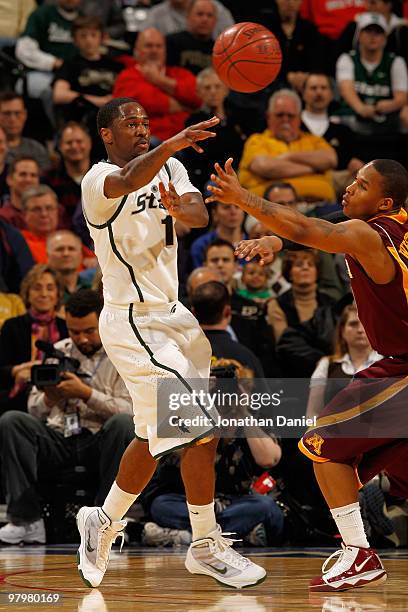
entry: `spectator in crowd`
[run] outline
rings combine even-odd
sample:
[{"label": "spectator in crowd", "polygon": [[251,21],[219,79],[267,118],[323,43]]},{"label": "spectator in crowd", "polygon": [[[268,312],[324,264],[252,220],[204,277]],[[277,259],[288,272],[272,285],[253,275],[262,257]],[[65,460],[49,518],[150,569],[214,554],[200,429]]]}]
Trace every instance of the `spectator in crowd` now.
[{"label": "spectator in crowd", "polygon": [[56,230],[58,225],[58,201],[55,192],[47,185],[41,185],[27,188],[22,195],[22,207],[26,229],[21,231],[28,245],[36,263],[47,263],[46,242],[47,236]]},{"label": "spectator in crowd", "polygon": [[288,326],[292,327],[302,322],[310,320],[319,306],[331,305],[334,301],[326,294],[318,291],[319,263],[319,253],[311,249],[285,252],[282,264],[282,272],[284,276],[291,284],[291,289],[281,295],[277,298],[269,301],[267,307],[267,319],[273,329],[276,343],[278,342],[282,334]]},{"label": "spectator in crowd", "polygon": [[316,25],[320,33],[336,41],[347,24],[351,22],[357,15],[365,10],[367,5],[367,0],[347,0],[347,2],[333,2],[330,0],[303,0],[301,7],[301,15]]},{"label": "spectator in crowd", "polygon": [[[92,16],[80,16],[72,23],[72,31],[73,41],[77,52],[73,58],[65,60],[62,66],[56,72],[53,84],[53,101],[57,108],[57,113],[61,115],[65,122],[72,120],[86,123],[89,129],[93,128],[96,123],[96,114],[98,109],[110,100],[115,79],[122,66],[108,57],[102,55],[101,48],[103,37],[103,27],[98,17]],[[95,128],[94,138],[98,136]]]},{"label": "spectator in crowd", "polygon": [[237,166],[241,157],[244,143],[246,137],[243,126],[246,122],[243,118],[243,113],[238,113],[226,100],[229,90],[220,79],[212,67],[208,67],[198,73],[197,78],[197,92],[203,103],[201,109],[190,116],[187,120],[186,125],[191,125],[210,118],[215,115],[220,118],[220,122],[217,126],[217,138],[209,140],[203,153],[198,153],[192,149],[186,149],[183,153],[183,161],[188,169],[190,177],[197,188],[204,192],[207,183],[213,170],[214,159],[222,159],[227,150]]},{"label": "spectator in crowd", "polygon": [[203,264],[206,247],[217,239],[221,239],[230,243],[234,246],[247,237],[242,228],[245,214],[238,207],[232,204],[215,203],[212,212],[212,222],[213,228],[198,238],[192,243],[190,251],[193,267],[197,267]]},{"label": "spectator in crowd", "polygon": [[20,289],[20,282],[34,264],[34,260],[30,250],[21,232],[0,218],[0,290],[5,292],[18,293]]},{"label": "spectator in crowd", "polygon": [[357,145],[355,136],[350,128],[337,122],[332,121],[329,115],[329,107],[333,100],[333,91],[331,78],[324,74],[312,73],[307,76],[304,85],[303,93],[304,109],[301,114],[302,122],[302,129],[315,135],[324,138],[336,152],[338,161],[337,169],[332,171],[332,175],[337,198],[339,200],[346,188],[353,180],[357,172],[365,163],[355,155]]},{"label": "spectator in crowd", "polygon": [[11,91],[7,91],[0,94],[0,125],[5,131],[7,138],[8,150],[7,161],[10,162],[15,158],[23,155],[34,158],[42,170],[48,168],[51,164],[47,151],[43,145],[34,139],[23,136],[23,132],[27,121],[27,110],[24,103],[23,97],[16,93]]},{"label": "spectator in crowd", "polygon": [[[48,236],[57,230],[58,223],[58,201],[55,193],[48,185],[40,185],[36,187],[31,187],[25,191],[22,197],[22,203],[26,225],[26,229],[21,231],[36,262],[39,263],[47,263],[47,257],[46,243]],[[96,263],[95,254],[83,245],[82,250],[87,267],[95,267]]]},{"label": "spectator in crowd", "polygon": [[337,321],[344,307],[352,301],[352,294],[348,293],[336,303],[319,306],[315,311],[311,319],[303,323],[299,323],[292,327],[288,327],[283,332],[276,346],[276,353],[285,376],[296,378],[306,378],[311,376],[319,360],[324,356],[331,354],[333,350],[333,340]]},{"label": "spectator in crowd", "polygon": [[243,297],[263,304],[272,297],[272,292],[268,286],[268,272],[266,268],[260,264],[259,260],[254,259],[254,260],[245,264],[243,268],[241,280],[242,286],[237,288],[237,293]]},{"label": "spectator in crowd", "polygon": [[[283,514],[272,496],[257,494],[252,486],[256,478],[265,470],[273,467],[279,462],[281,455],[281,448],[274,438],[261,431],[258,436],[254,427],[241,437],[221,439],[218,446],[216,461],[215,507],[217,520],[224,532],[235,533],[247,543],[258,545],[276,545],[280,543],[283,530]],[[178,454],[174,453],[159,465],[158,472],[143,495],[144,505],[154,522],[146,522],[142,536],[142,542],[147,545],[190,544],[191,538],[186,501],[180,476]],[[238,387],[247,383],[253,376],[252,371],[233,359],[216,359],[213,365],[222,367],[235,366]]]},{"label": "spectator in crowd", "polygon": [[322,358],[318,363],[310,379],[310,393],[307,408],[307,417],[319,416],[322,409],[335,395],[339,391],[347,385],[352,377],[359,371],[368,367],[383,357],[372,349],[364,329],[358,317],[358,313],[355,304],[351,304],[345,307],[336,325],[333,354]]},{"label": "spectator in crowd", "polygon": [[44,3],[33,11],[29,17],[26,27],[16,44],[16,58],[31,70],[27,75],[28,94],[35,99],[50,95],[50,86],[56,69],[60,68],[64,60],[68,59],[74,55],[75,49],[72,40],[71,29],[72,23],[78,15],[78,11],[81,0],[56,0],[55,4]]},{"label": "spectator in crowd", "polygon": [[90,283],[82,277],[79,271],[82,261],[82,244],[80,238],[75,234],[69,230],[58,230],[48,236],[46,244],[48,259],[48,265],[57,272],[64,291],[63,300],[64,305],[71,295],[81,288],[90,288]]},{"label": "spectator in crowd", "polygon": [[212,51],[214,43],[214,33],[217,17],[217,8],[212,0],[191,0],[187,10],[187,26],[185,30],[167,36],[167,53],[168,61],[170,65],[180,66],[189,70],[196,75],[205,68],[211,66],[212,62]]},{"label": "spectator in crowd", "polygon": [[199,285],[212,281],[222,281],[220,274],[215,270],[206,266],[201,266],[194,269],[190,274],[187,279],[186,285],[187,299],[182,301],[190,310],[192,294]]},{"label": "spectator in crowd", "polygon": [[257,356],[248,348],[237,341],[233,340],[227,330],[231,320],[231,299],[227,287],[222,282],[216,281],[211,281],[198,286],[193,293],[191,302],[192,310],[211,345],[213,356],[220,358],[235,359],[253,371],[256,378],[262,378],[264,374],[262,366]]},{"label": "spectator in crowd", "polygon": [[335,196],[331,172],[337,165],[337,155],[333,148],[321,137],[300,131],[301,117],[301,100],[295,92],[283,88],[271,96],[268,107],[267,118],[268,129],[261,133],[250,136],[245,144],[240,166],[240,180],[243,186],[261,196],[272,182],[284,180],[294,186],[300,198],[310,202],[323,201],[334,202]]},{"label": "spectator in crowd", "polygon": [[6,320],[21,315],[25,314],[26,310],[25,306],[22,300],[19,295],[11,293],[0,291],[0,330]]},{"label": "spectator in crowd", "polygon": [[300,93],[303,88],[304,82],[309,72],[325,72],[329,70],[328,55],[326,48],[327,43],[314,24],[299,15],[301,0],[276,0],[276,9],[275,16],[265,21],[265,25],[273,32],[279,42],[282,52],[282,66],[278,76],[278,82],[285,86],[289,85]]},{"label": "spectator in crowd", "polygon": [[2,458],[3,485],[6,490],[8,523],[0,529],[0,541],[11,544],[26,543],[45,543],[46,539],[41,502],[36,491],[36,485],[41,478],[59,475],[61,469],[81,463],[95,470],[96,462],[99,479],[97,499],[103,499],[113,482],[122,454],[134,436],[131,399],[122,380],[106,355],[99,336],[98,321],[103,302],[93,290],[82,290],[71,296],[66,306],[67,325],[70,337],[55,344],[56,348],[79,361],[80,371],[85,375],[81,378],[72,372],[65,372],[57,385],[33,388],[28,399],[29,414],[13,411],[6,412],[0,419],[0,450]]},{"label": "spectator in crowd", "polygon": [[44,182],[54,190],[62,207],[62,211],[59,226],[70,229],[73,227],[73,218],[76,212],[81,206],[81,180],[91,166],[91,154],[92,142],[89,134],[84,126],[75,122],[68,122],[61,130],[58,136],[57,145],[60,155],[60,161],[44,175]]},{"label": "spectator in crowd", "polygon": [[[186,30],[187,24],[187,17],[188,7],[191,0],[163,0],[151,8],[149,12],[144,26],[157,28],[164,36]],[[213,0],[216,10],[217,17],[213,33],[214,39],[226,29],[234,24],[234,20],[230,12],[223,3],[217,0]]]},{"label": "spectator in crowd", "polygon": [[237,281],[235,277],[237,273],[237,266],[233,246],[227,241],[217,239],[207,247],[205,258],[205,266],[218,275],[218,279],[225,285],[230,295],[231,303],[231,324],[227,327],[227,331],[232,339],[239,342],[250,349],[259,359],[267,377],[279,376],[280,370],[275,358],[275,349],[273,332],[266,320],[263,305],[241,296],[236,291]]},{"label": "spectator in crowd", "polygon": [[360,134],[374,136],[378,134],[398,133],[400,128],[399,112],[407,102],[408,80],[407,68],[404,59],[400,57],[396,57],[384,50],[387,38],[387,25],[383,16],[376,13],[364,13],[358,21],[358,50],[353,50],[340,56],[336,65],[336,80],[342,99],[340,106],[337,112],[343,122],[356,132]]},{"label": "spectator in crowd", "polygon": [[31,269],[22,281],[20,294],[27,309],[27,313],[23,315],[9,319],[4,323],[0,333],[0,379],[1,383],[0,402],[0,411],[15,410],[27,411],[27,402],[32,365],[39,363],[43,353],[34,345],[37,340],[47,341],[53,343],[67,336],[65,321],[55,315],[62,297],[62,288],[59,283],[56,273],[46,265],[38,264]]},{"label": "spectator in crowd", "polygon": [[[279,253],[271,263],[262,266],[267,270],[267,284],[268,288],[271,292],[271,297],[277,297],[289,289],[291,285],[284,277],[282,274],[282,257]],[[245,223],[245,228],[248,234],[248,239],[258,239],[263,237],[272,235],[272,232],[263,224],[258,221],[255,217],[247,216]],[[287,192],[290,200],[292,197],[292,186],[286,183],[282,183],[290,188],[283,187],[282,192]],[[278,193],[279,187],[270,198],[274,201],[279,201],[272,198],[278,197]]]},{"label": "spectator in crowd", "polygon": [[7,136],[5,130],[0,125],[0,201],[3,201],[4,197],[8,192],[8,186],[6,180],[7,175],[8,171],[8,164],[6,160],[7,158],[8,151]]},{"label": "spectator in crowd", "polygon": [[[393,11],[395,4],[394,0],[366,0],[366,11],[369,13],[376,13],[384,17],[387,27],[387,39],[386,50],[392,52],[405,58],[407,57],[408,34],[407,23],[406,19],[395,14]],[[365,13],[359,13],[346,25],[339,38],[337,44],[337,55],[358,48],[358,38],[360,27],[360,19],[365,19]]]},{"label": "spectator in crowd", "polygon": [[0,210],[0,217],[15,227],[20,230],[26,229],[26,225],[22,202],[22,195],[24,191],[30,187],[39,185],[40,175],[40,169],[37,162],[34,158],[26,156],[18,156],[10,163],[6,180],[9,188],[9,195],[3,198],[3,204]]},{"label": "spectator in crowd", "polygon": [[[119,0],[82,0],[81,5],[81,14],[92,17],[96,17],[101,24],[106,34],[104,38],[104,43],[109,46],[111,45],[116,47],[118,42],[123,43],[125,32],[125,23],[123,13],[122,2]],[[123,45],[118,48],[122,49]]]},{"label": "spectator in crowd", "polygon": [[157,29],[149,28],[141,32],[137,39],[134,51],[136,63],[120,73],[116,80],[112,97],[134,97],[144,107],[150,118],[150,129],[152,136],[161,141],[169,138],[183,129],[186,120],[190,113],[201,105],[201,99],[197,96],[195,78],[191,72],[178,65],[174,65],[170,62],[166,65],[166,50],[164,37]]},{"label": "spectator in crowd", "polygon": [[[321,207],[317,206],[310,209],[310,205],[299,201],[296,191],[290,183],[282,182],[273,182],[265,191],[264,198],[270,201],[280,204],[293,207],[303,213],[312,216],[319,216]],[[318,286],[319,290],[327,294],[335,300],[339,299],[343,296],[344,292],[343,284],[338,276],[335,261],[332,254],[320,252],[319,257],[319,277]],[[288,288],[286,279],[279,275],[277,287],[271,287],[280,295]],[[281,272],[281,265],[283,253],[281,252],[269,266],[275,271],[275,277],[277,272]],[[288,240],[284,240],[285,248],[291,250],[297,250],[300,246]],[[254,235],[250,238],[259,238],[263,236],[273,235],[270,230],[264,231],[260,236]]]},{"label": "spectator in crowd", "polygon": [[17,38],[25,28],[27,20],[32,11],[36,8],[35,0],[3,0],[0,6],[0,48],[7,46],[14,47]]}]

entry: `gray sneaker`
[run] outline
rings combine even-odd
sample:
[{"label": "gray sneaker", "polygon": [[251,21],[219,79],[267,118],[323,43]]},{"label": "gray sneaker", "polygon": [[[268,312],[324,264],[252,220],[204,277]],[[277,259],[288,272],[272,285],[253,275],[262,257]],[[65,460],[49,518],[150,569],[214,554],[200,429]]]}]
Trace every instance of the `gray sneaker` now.
[{"label": "gray sneaker", "polygon": [[92,587],[97,587],[101,582],[108,566],[110,551],[113,544],[119,536],[121,539],[121,549],[123,545],[124,536],[123,531],[127,523],[123,519],[122,521],[112,522],[100,507],[82,507],[77,514],[77,524],[81,537],[81,541],[77,556],[79,574],[87,586]]},{"label": "gray sneaker", "polygon": [[220,526],[205,538],[192,542],[188,550],[185,565],[186,569],[191,573],[208,575],[214,578],[219,582],[226,585],[237,588],[242,588],[256,585],[262,582],[266,577],[266,573],[265,569],[257,565],[234,550],[231,545],[236,541],[225,537],[230,533],[222,534]]},{"label": "gray sneaker", "polygon": [[141,539],[143,545],[150,546],[180,546],[184,545],[187,546],[191,543],[192,537],[190,532],[186,530],[179,530],[161,527],[153,522],[147,522],[144,527]]},{"label": "gray sneaker", "polygon": [[46,544],[46,533],[43,519],[38,520],[29,524],[17,525],[10,522],[0,528],[0,542],[13,545],[22,543],[39,544]]}]

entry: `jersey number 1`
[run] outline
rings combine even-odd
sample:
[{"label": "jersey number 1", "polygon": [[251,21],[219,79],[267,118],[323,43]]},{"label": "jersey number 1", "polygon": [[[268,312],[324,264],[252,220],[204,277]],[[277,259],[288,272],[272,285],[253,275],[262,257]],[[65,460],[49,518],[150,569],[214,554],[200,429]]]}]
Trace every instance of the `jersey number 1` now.
[{"label": "jersey number 1", "polygon": [[173,246],[174,244],[173,227],[172,217],[171,215],[167,215],[164,219],[161,220],[161,223],[165,225],[165,246]]}]

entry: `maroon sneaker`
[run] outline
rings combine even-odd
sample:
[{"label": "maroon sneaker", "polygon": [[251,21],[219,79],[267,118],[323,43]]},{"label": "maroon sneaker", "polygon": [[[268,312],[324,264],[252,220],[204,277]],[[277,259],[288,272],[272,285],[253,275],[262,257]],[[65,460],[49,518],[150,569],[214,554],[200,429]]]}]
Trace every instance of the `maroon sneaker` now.
[{"label": "maroon sneaker", "polygon": [[[368,586],[376,586],[386,581],[387,575],[382,563],[375,550],[368,548],[364,548],[353,546],[347,546],[342,543],[342,549],[335,552],[325,561],[322,567],[322,575],[311,580],[309,587],[310,591],[341,591]],[[328,569],[326,569],[329,562],[336,557],[338,557],[335,563]]]}]

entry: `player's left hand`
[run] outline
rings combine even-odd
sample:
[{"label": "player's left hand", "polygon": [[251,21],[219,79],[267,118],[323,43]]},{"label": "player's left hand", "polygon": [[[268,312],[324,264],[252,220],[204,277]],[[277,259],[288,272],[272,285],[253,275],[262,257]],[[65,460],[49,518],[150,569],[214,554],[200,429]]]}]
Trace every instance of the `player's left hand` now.
[{"label": "player's left hand", "polygon": [[181,199],[171,181],[170,180],[167,191],[162,181],[159,183],[159,187],[161,199],[161,202],[163,205],[173,217],[177,217],[177,214],[181,212]]},{"label": "player's left hand", "polygon": [[281,250],[283,246],[282,240],[276,236],[265,236],[259,239],[245,240],[239,242],[235,250],[235,254],[237,257],[244,258],[248,261],[257,256],[260,258],[260,264],[265,265],[272,263],[275,257],[275,253]]},{"label": "player's left hand", "polygon": [[224,169],[217,163],[213,164],[217,174],[211,174],[211,181],[216,184],[212,185],[208,185],[208,189],[214,194],[205,200],[206,203],[214,202],[231,203],[239,205],[239,202],[245,191],[239,183],[237,175],[232,167],[233,159],[229,158],[225,163]]},{"label": "player's left hand", "polygon": [[91,388],[87,385],[77,376],[71,372],[64,372],[63,375],[64,380],[59,383],[56,387],[57,389],[65,399],[82,399],[85,401],[90,398],[91,392]]}]

